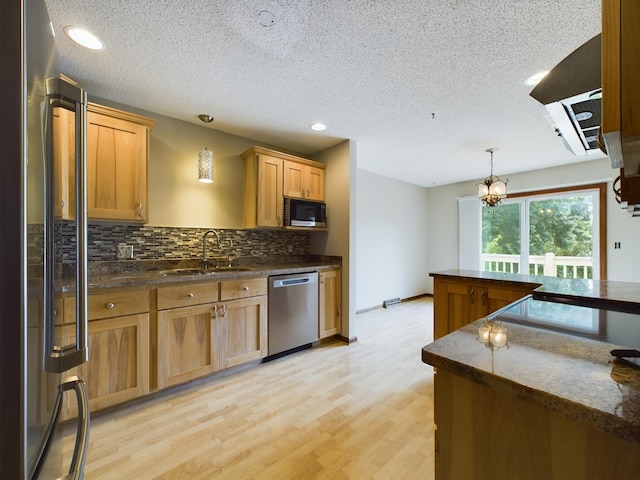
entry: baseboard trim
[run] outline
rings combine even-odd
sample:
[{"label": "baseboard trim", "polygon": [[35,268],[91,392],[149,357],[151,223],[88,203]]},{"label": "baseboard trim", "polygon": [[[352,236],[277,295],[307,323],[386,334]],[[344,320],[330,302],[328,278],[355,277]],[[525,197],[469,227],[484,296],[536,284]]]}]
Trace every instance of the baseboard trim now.
[{"label": "baseboard trim", "polygon": [[[414,296],[405,298],[401,298],[401,302],[399,303],[415,300],[426,297],[433,297],[433,294],[429,293],[425,293]],[[374,306],[365,308],[356,311],[356,314],[360,314],[365,313],[376,310],[382,308],[386,308],[382,304]],[[392,305],[389,307],[391,308],[394,306]]]},{"label": "baseboard trim", "polygon": [[335,337],[344,342],[348,344],[351,344],[357,342],[357,336],[351,337],[346,337],[339,334],[335,336]]}]

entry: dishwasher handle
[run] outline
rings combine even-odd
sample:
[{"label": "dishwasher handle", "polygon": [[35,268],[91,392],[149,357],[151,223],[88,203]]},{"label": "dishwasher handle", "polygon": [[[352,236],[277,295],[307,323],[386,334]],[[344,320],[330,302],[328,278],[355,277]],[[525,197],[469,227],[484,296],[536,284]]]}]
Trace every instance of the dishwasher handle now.
[{"label": "dishwasher handle", "polygon": [[273,280],[273,288],[280,288],[293,286],[297,285],[301,285],[310,284],[315,282],[315,277],[311,275],[307,276],[292,278]]}]

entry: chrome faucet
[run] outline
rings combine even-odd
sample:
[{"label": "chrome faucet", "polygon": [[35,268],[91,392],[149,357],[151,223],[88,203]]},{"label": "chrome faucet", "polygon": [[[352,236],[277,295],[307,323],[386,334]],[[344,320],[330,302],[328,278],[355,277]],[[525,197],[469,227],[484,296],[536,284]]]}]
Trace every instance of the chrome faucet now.
[{"label": "chrome faucet", "polygon": [[214,230],[209,230],[204,233],[202,243],[203,243],[202,260],[202,268],[206,270],[208,268],[208,264],[206,250],[206,245],[207,237],[210,233],[214,234],[217,240],[218,245],[219,249],[221,245],[220,242],[219,234]]}]

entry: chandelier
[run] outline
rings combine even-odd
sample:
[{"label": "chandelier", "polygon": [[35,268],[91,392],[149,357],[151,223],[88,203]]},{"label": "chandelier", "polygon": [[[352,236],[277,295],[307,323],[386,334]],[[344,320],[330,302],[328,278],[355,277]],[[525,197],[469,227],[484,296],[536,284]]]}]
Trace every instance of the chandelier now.
[{"label": "chandelier", "polygon": [[490,176],[486,177],[483,182],[477,184],[478,192],[478,196],[482,202],[483,202],[489,207],[493,207],[499,204],[507,195],[507,188],[506,186],[507,180],[503,181],[498,177],[493,175],[493,154],[498,148],[490,148],[485,151],[491,154],[491,159]]}]

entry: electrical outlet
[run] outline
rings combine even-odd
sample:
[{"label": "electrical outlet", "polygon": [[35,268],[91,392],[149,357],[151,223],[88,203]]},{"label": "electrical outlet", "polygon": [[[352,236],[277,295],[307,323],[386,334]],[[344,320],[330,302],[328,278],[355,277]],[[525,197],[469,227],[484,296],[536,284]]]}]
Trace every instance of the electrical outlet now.
[{"label": "electrical outlet", "polygon": [[117,248],[118,249],[117,258],[120,259],[132,259],[134,258],[133,247],[132,245],[120,244],[119,244]]}]

